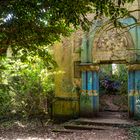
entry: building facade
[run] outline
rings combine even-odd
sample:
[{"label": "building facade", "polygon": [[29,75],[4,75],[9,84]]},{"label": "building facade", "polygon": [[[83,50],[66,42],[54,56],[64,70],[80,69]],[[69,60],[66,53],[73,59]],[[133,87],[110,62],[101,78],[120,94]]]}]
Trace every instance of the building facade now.
[{"label": "building facade", "polygon": [[[140,21],[140,12],[137,11],[140,2],[136,0],[133,4],[125,6],[131,11],[131,16],[119,20],[122,26],[117,28],[108,20],[104,19],[96,21],[93,21],[93,24],[88,32],[85,32],[80,29],[73,33],[70,37],[62,39],[62,41],[54,46],[54,51],[55,59],[58,65],[58,73],[55,77],[55,97],[53,103],[52,114],[54,118],[61,118],[59,119],[68,118],[76,118],[80,116],[84,117],[88,117],[97,116],[99,111],[99,74],[100,64],[119,63],[127,65],[128,71],[128,108],[129,116],[140,116],[140,52],[140,26],[136,25],[136,22]],[[93,19],[94,15],[89,15],[89,18]]]}]

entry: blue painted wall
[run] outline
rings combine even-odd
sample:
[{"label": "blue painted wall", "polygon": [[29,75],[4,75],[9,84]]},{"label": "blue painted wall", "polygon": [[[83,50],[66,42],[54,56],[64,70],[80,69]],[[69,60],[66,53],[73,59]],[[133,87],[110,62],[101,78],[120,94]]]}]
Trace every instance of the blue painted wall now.
[{"label": "blue painted wall", "polygon": [[128,104],[129,108],[129,112],[130,116],[133,116],[131,117],[135,116],[140,117],[140,70],[134,70],[136,71],[132,70],[134,71],[129,71],[129,75],[128,86],[128,96],[129,106]]},{"label": "blue painted wall", "polygon": [[[80,97],[80,114],[83,115],[87,116],[89,113],[89,116],[93,114],[99,110],[99,83],[98,72],[94,71],[83,71],[82,74],[82,89]],[[140,116],[140,90],[140,70],[134,70],[128,72],[128,108],[130,116],[138,115]],[[94,43],[93,43],[96,36],[96,34],[101,27],[102,26],[103,26],[106,21],[100,22],[102,21],[96,21],[91,28],[91,30],[83,36],[83,38],[81,50],[81,63],[86,63],[97,64],[100,62],[95,62],[93,59],[94,52],[92,52],[94,47]],[[132,50],[135,50],[136,53],[133,53],[132,59],[128,61],[126,60],[127,63],[138,63],[140,60],[140,38],[139,40],[140,34],[140,29],[139,25],[128,30],[132,39]],[[132,17],[131,17],[124,19],[120,20],[120,21],[123,25],[128,26],[132,24],[135,24],[136,20]],[[131,47],[130,50],[131,52]],[[92,91],[92,95],[91,93]]]},{"label": "blue painted wall", "polygon": [[129,71],[128,76],[128,107],[129,115],[130,117],[134,116],[134,111],[135,107],[134,106],[135,103],[134,102],[135,100],[134,99],[135,85],[134,83],[135,79],[135,72],[133,71]]},{"label": "blue painted wall", "polygon": [[98,78],[99,80],[98,73],[99,72],[93,71],[83,71],[82,74],[82,88],[80,98],[80,116],[90,117],[94,116],[98,113],[99,107],[99,85],[98,85],[99,83]]}]

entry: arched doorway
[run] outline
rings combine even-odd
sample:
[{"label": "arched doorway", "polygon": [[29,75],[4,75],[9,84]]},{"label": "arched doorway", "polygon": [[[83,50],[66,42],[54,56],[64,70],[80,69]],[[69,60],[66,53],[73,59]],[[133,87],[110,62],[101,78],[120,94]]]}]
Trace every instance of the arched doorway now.
[{"label": "arched doorway", "polygon": [[127,116],[128,108],[128,71],[126,65],[127,64],[102,64],[100,65],[99,78],[99,100],[99,111],[104,112],[115,112],[119,114],[122,114],[123,116]]},{"label": "arched doorway", "polygon": [[[138,29],[140,29],[136,27],[131,29],[132,30],[127,30],[127,28],[115,28],[112,24],[107,22],[103,23],[98,21],[92,28],[90,32],[85,34],[83,38],[81,57],[81,65],[80,65],[82,73],[82,86],[80,98],[80,115],[88,117],[89,116],[94,116],[98,114],[99,110],[99,65],[101,64],[118,63],[122,63],[127,65],[128,67],[128,108],[129,116],[139,115],[140,113],[140,98],[139,93],[140,87],[139,89],[140,79],[140,66],[137,51],[138,49]],[[132,18],[127,18],[123,20],[120,22],[124,25],[123,26],[135,23],[135,20]]]}]

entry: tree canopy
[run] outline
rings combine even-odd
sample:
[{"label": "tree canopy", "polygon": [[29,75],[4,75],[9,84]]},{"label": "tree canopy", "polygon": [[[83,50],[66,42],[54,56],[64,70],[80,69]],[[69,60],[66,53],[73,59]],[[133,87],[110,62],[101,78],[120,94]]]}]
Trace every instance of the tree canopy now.
[{"label": "tree canopy", "polygon": [[90,22],[88,21],[87,16],[88,13],[95,13],[95,19],[102,15],[107,16],[111,19],[115,19],[120,16],[127,14],[127,10],[122,6],[126,3],[129,3],[135,0],[23,0],[1,0],[0,3],[0,53],[1,55],[5,54],[8,47],[11,47],[14,53],[20,50],[24,53],[27,54],[31,52],[38,53],[40,56],[47,49],[41,46],[53,44],[57,40],[59,40],[61,35],[66,36],[72,31],[70,27],[74,27],[81,26],[85,29],[87,28]]}]

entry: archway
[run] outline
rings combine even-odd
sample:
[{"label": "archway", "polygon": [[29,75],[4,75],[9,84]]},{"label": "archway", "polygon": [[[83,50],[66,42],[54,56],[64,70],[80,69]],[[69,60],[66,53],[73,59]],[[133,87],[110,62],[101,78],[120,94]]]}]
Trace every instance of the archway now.
[{"label": "archway", "polygon": [[[99,66],[100,64],[117,63],[122,63],[128,65],[128,106],[129,116],[139,115],[140,113],[140,98],[139,93],[140,87],[139,89],[140,79],[140,68],[137,51],[138,47],[138,35],[139,27],[135,27],[129,30],[126,29],[128,28],[115,28],[112,24],[107,22],[103,23],[98,21],[92,28],[90,32],[84,35],[83,39],[81,56],[81,60],[82,82],[82,88],[80,98],[80,115],[88,117],[89,116],[94,116],[98,114],[99,110]],[[121,21],[124,27],[126,25],[134,24],[135,22],[134,18],[126,18]]]},{"label": "archway", "polygon": [[121,115],[119,116],[127,116],[128,106],[128,98],[127,94],[128,90],[127,86],[128,80],[128,71],[126,67],[126,64],[102,64],[100,65],[99,78],[99,111],[106,113],[107,112],[119,112],[117,113]]}]

